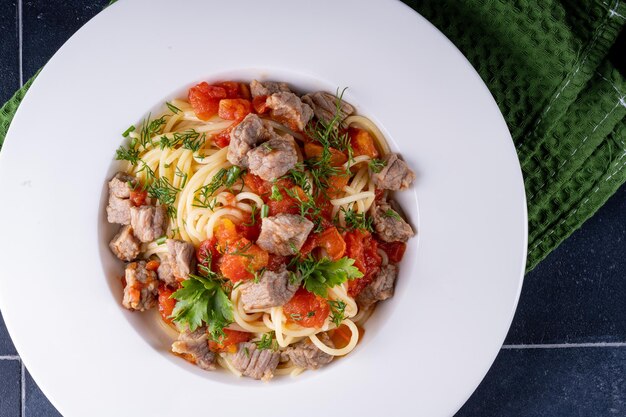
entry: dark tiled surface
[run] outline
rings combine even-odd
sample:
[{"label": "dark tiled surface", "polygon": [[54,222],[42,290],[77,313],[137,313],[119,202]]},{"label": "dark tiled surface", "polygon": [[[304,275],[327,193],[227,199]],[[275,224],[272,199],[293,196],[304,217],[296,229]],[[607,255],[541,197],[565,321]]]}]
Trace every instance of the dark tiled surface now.
[{"label": "dark tiled surface", "polygon": [[106,0],[48,0],[24,1],[23,6],[23,76],[25,81],[34,75],[38,69],[42,67],[63,44],[69,37],[106,6],[110,2]]},{"label": "dark tiled surface", "polygon": [[21,364],[19,360],[0,360],[0,416],[5,417],[18,417],[21,413]]},{"label": "dark tiled surface", "polygon": [[[625,185],[596,215],[531,273],[527,276],[516,316],[506,343],[517,344],[612,342],[626,342],[626,189]],[[544,349],[504,349],[485,379],[457,417],[483,417],[500,416],[515,417],[626,416],[626,382],[626,348],[595,347],[590,348]],[[74,32],[107,4],[109,0],[23,0],[23,56],[24,80],[30,78]],[[18,39],[15,2],[0,0],[0,102],[9,97],[19,83]],[[19,360],[0,360],[0,417],[21,416],[21,366]],[[25,417],[54,417],[59,415],[38,388],[30,375],[25,373]],[[0,356],[16,354],[0,317]]]},{"label": "dark tiled surface", "polygon": [[19,86],[19,60],[18,41],[17,6],[15,1],[2,0],[0,3],[0,98],[0,105],[10,98],[13,93]]},{"label": "dark tiled surface", "polygon": [[25,380],[25,415],[29,417],[61,417],[61,414],[55,409],[36,384],[28,371],[26,371]]},{"label": "dark tiled surface", "polygon": [[562,348],[560,349],[540,349],[502,350],[495,363],[482,384],[489,389],[479,389],[456,417],[567,417],[626,416],[626,348]]},{"label": "dark tiled surface", "polygon": [[14,346],[10,338],[4,323],[1,313],[0,314],[0,356],[14,355],[18,354],[17,353]]},{"label": "dark tiled surface", "polygon": [[534,270],[526,276],[516,316],[506,342],[512,344],[547,343],[626,342],[626,186],[622,186],[599,211]]}]

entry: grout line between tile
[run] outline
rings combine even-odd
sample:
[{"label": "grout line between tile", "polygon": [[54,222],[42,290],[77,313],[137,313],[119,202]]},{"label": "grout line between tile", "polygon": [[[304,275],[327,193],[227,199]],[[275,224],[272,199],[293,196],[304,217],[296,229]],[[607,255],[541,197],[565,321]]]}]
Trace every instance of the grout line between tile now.
[{"label": "grout line between tile", "polygon": [[18,0],[17,4],[18,18],[18,48],[19,70],[19,77],[20,87],[24,86],[23,71],[23,30],[22,7],[22,0]]},{"label": "grout line between tile", "polygon": [[16,355],[2,355],[4,356],[0,356],[0,360],[20,360],[20,357]]},{"label": "grout line between tile", "polygon": [[626,347],[626,342],[599,342],[595,343],[573,343],[551,344],[517,344],[503,345],[502,349],[512,350],[519,349],[551,349],[574,348],[594,348],[617,347]]},{"label": "grout line between tile", "polygon": [[25,417],[25,394],[26,390],[25,385],[25,367],[23,362],[21,362],[21,417]]}]

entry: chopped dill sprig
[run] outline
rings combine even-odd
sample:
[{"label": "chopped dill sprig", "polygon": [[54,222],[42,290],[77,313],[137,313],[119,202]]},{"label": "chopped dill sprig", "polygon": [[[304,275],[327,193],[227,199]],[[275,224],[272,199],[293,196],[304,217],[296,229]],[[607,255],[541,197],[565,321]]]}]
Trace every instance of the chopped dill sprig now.
[{"label": "chopped dill sprig", "polygon": [[375,173],[380,173],[382,170],[386,165],[385,161],[384,161],[380,159],[371,159],[368,164],[371,171]]},{"label": "chopped dill sprig", "polygon": [[164,115],[158,119],[150,120],[151,115],[149,114],[147,118],[142,122],[142,126],[140,132],[140,136],[139,140],[141,145],[145,148],[152,142],[152,137],[158,134],[162,133],[163,128],[166,123]]},{"label": "chopped dill sprig", "polygon": [[341,208],[341,210],[344,214],[344,218],[346,225],[346,229],[351,230],[363,230],[373,232],[373,220],[371,217],[367,217],[364,213],[358,213],[352,209]]},{"label": "chopped dill sprig", "polygon": [[193,207],[207,208],[212,209],[215,205],[215,201],[212,197],[217,190],[222,187],[231,188],[245,171],[237,166],[233,166],[227,169],[222,168],[215,174],[210,183],[196,190],[194,194],[198,194],[194,199]]},{"label": "chopped dill sprig", "polygon": [[182,111],[180,109],[172,104],[173,103],[167,102],[166,101],[166,105],[171,112],[175,114],[177,114]]},{"label": "chopped dill sprig", "polygon": [[130,147],[129,149],[122,145],[116,151],[116,160],[124,160],[129,162],[134,166],[138,164],[140,151],[137,149]]},{"label": "chopped dill sprig", "polygon": [[342,322],[345,318],[345,309],[347,305],[344,301],[340,300],[328,300],[328,303],[331,310],[331,315],[330,319],[338,328]]}]

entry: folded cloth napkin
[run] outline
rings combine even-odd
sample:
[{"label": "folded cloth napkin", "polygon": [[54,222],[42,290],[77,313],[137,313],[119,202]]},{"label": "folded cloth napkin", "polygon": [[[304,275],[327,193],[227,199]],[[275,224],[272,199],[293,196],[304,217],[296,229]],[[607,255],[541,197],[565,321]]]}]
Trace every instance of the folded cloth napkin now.
[{"label": "folded cloth napkin", "polygon": [[529,226],[528,271],[532,268],[592,215],[626,181],[626,31],[622,31],[626,21],[626,3],[622,0],[408,0],[404,2],[420,13],[446,35],[465,55],[490,89],[507,123],[516,146],[524,176],[528,204]]},{"label": "folded cloth napkin", "polygon": [[[524,174],[529,216],[529,248],[527,269],[531,269],[596,211],[626,180],[626,79],[619,69],[626,72],[626,33],[619,35],[626,22],[626,0],[404,0],[407,4],[433,23],[462,51],[483,78],[499,106],[512,134]],[[0,110],[0,147],[15,112],[31,83],[31,78]]]}]

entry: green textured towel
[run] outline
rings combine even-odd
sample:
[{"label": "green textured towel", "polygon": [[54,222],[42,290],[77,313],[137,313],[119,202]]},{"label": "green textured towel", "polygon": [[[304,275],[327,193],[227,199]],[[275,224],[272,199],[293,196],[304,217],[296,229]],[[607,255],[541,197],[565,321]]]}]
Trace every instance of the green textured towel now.
[{"label": "green textured towel", "polygon": [[[482,77],[497,101],[512,134],[524,173],[529,215],[529,245],[528,270],[532,268],[597,210],[626,180],[626,80],[615,67],[615,62],[626,54],[626,48],[616,44],[619,33],[626,23],[626,5],[618,0],[426,0],[405,2],[439,28],[466,56]],[[9,124],[32,79],[0,109],[0,146],[4,139]]]}]

